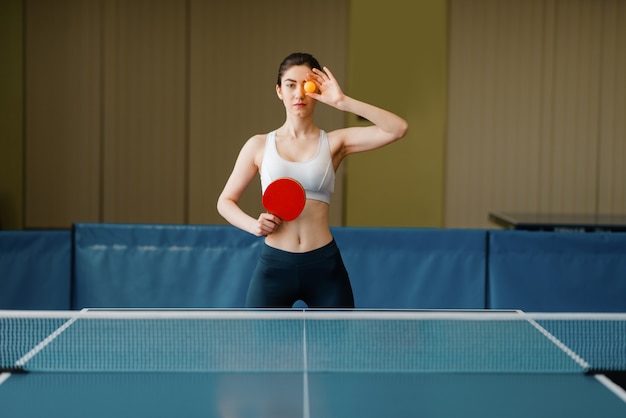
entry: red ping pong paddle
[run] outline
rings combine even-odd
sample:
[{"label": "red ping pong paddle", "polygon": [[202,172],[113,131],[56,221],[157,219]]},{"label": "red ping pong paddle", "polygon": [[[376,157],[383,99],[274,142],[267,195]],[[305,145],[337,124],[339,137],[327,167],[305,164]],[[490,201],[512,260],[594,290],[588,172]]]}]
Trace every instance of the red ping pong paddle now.
[{"label": "red ping pong paddle", "polygon": [[300,183],[294,179],[285,177],[277,179],[268,185],[262,197],[262,203],[264,207],[268,212],[277,216],[284,221],[292,221],[298,217],[304,208],[306,201],[306,195],[304,189]]}]

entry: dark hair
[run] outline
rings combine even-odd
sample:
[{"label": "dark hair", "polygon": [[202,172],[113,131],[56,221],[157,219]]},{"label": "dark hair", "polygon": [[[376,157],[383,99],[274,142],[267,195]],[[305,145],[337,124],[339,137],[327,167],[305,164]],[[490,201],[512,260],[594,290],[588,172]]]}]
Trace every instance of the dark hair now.
[{"label": "dark hair", "polygon": [[300,65],[305,65],[312,69],[316,68],[321,70],[321,67],[318,61],[311,54],[298,52],[297,53],[293,53],[286,57],[280,65],[278,72],[277,85],[280,86],[282,77],[285,71],[287,71],[290,67]]}]

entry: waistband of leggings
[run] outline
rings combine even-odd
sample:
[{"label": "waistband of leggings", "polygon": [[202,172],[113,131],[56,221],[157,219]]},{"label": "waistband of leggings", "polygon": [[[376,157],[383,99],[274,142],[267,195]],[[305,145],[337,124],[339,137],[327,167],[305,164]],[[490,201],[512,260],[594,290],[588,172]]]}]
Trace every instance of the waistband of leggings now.
[{"label": "waistband of leggings", "polygon": [[275,248],[268,245],[264,242],[261,251],[261,256],[270,257],[281,260],[297,261],[298,262],[312,261],[337,254],[339,250],[334,238],[327,244],[319,248],[309,251],[300,253],[296,252],[291,252]]}]

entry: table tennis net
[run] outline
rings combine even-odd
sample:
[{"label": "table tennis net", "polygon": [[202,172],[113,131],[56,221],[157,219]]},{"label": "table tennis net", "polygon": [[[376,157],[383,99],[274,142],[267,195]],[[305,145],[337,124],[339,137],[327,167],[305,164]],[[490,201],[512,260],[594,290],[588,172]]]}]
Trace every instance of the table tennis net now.
[{"label": "table tennis net", "polygon": [[480,312],[351,311],[206,311],[106,311],[38,312],[0,311],[0,367],[6,371],[53,372],[237,372],[429,372],[576,373],[598,370],[626,370],[626,315],[592,315],[584,317],[545,314],[535,317],[517,312],[496,313]]}]

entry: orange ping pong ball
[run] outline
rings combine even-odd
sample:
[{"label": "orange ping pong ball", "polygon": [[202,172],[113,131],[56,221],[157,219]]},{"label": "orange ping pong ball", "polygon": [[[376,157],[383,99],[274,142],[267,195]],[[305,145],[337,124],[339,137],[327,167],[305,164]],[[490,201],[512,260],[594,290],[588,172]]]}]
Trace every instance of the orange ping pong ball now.
[{"label": "orange ping pong ball", "polygon": [[317,88],[315,83],[312,81],[306,81],[304,85],[304,89],[307,93],[311,93],[315,92]]}]

